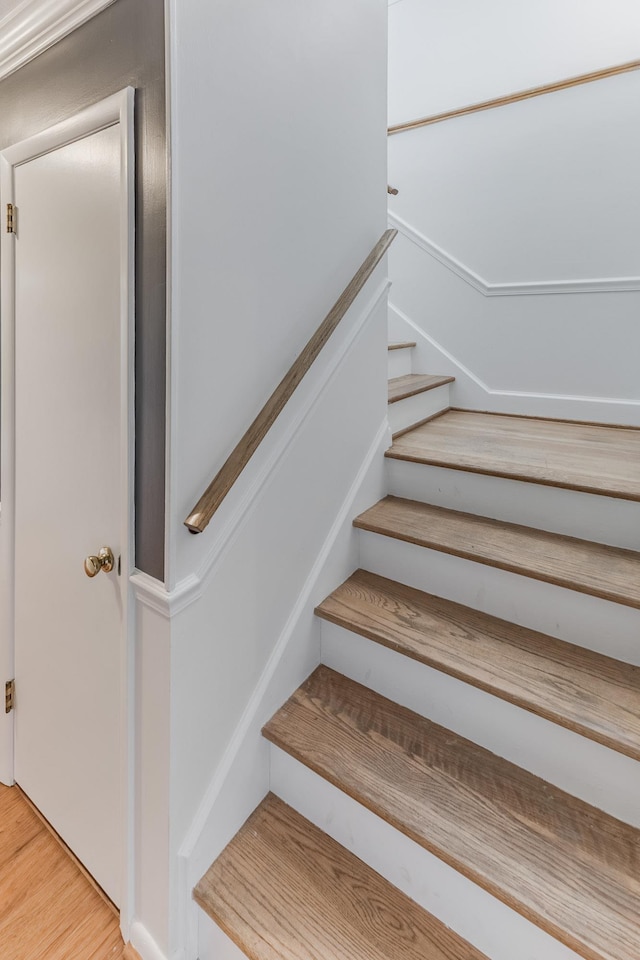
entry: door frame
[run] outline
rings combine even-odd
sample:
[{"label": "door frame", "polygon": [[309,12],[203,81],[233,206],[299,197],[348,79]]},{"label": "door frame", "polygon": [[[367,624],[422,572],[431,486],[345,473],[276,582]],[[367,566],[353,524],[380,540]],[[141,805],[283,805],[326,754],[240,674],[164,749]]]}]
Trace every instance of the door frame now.
[{"label": "door frame", "polygon": [[[2,682],[14,676],[15,652],[14,564],[15,544],[15,236],[6,232],[6,205],[14,200],[14,167],[119,123],[121,155],[120,260],[120,375],[120,438],[122,465],[119,479],[123,512],[120,520],[122,628],[120,647],[121,676],[120,755],[121,786],[120,817],[123,831],[120,924],[126,943],[133,916],[134,870],[134,604],[130,577],[134,570],[134,444],[135,414],[134,397],[135,273],[135,199],[134,88],[127,87],[71,117],[0,152],[0,193],[2,216],[0,223],[0,319],[0,459],[0,662]],[[0,746],[0,780],[10,784],[14,775],[14,719],[11,713],[2,717],[4,723]],[[17,229],[19,237],[19,213],[17,209]]]}]

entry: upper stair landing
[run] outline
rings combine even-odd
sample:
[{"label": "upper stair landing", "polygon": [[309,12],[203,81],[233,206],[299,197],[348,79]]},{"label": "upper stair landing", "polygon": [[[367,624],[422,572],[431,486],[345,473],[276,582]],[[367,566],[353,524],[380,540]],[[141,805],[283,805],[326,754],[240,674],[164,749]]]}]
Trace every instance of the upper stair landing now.
[{"label": "upper stair landing", "polygon": [[387,452],[387,457],[587,492],[615,498],[640,501],[640,429],[541,419],[452,409],[438,417],[394,439],[393,445]]}]

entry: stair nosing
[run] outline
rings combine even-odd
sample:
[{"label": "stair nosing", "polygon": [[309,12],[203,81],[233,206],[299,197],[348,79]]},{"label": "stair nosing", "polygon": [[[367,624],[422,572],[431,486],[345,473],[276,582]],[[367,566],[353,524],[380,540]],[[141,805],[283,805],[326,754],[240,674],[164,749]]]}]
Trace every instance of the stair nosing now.
[{"label": "stair nosing", "polygon": [[[515,574],[616,603],[640,610],[640,597],[633,597],[612,589],[604,589],[578,582],[575,578],[549,574],[531,565],[513,563],[486,556],[429,538],[425,535],[411,535],[402,531],[382,528],[364,519],[375,507],[355,518],[353,524],[356,528],[433,550]],[[427,508],[443,514],[483,521],[487,524],[529,534],[536,534],[555,541],[571,542],[592,547],[597,551],[610,551],[618,555],[625,555],[638,561],[640,570],[640,553],[623,548],[611,546],[508,522],[436,506],[418,501],[388,495],[380,503],[395,501]]]},{"label": "stair nosing", "polygon": [[415,423],[411,424],[396,431],[392,435],[392,442],[414,429],[440,417],[449,412],[450,407],[444,407],[444,408],[435,412]]},{"label": "stair nosing", "polygon": [[[494,683],[481,677],[476,666],[449,663],[437,648],[430,647],[428,637],[422,649],[416,650],[400,635],[392,639],[372,620],[369,626],[346,613],[342,614],[330,608],[330,604],[352,581],[359,585],[369,580],[369,588],[382,592],[387,584],[392,591],[400,586],[401,591],[416,596],[415,603],[427,604],[434,600],[441,606],[448,607],[461,618],[467,614],[487,623],[486,635],[493,641],[490,629],[495,623],[498,633],[501,627],[511,627],[533,639],[539,638],[545,644],[560,651],[575,646],[567,642],[473,609],[457,602],[433,595],[363,570],[358,570],[315,608],[315,615],[324,620],[381,645],[394,652],[470,685],[517,707],[523,709],[632,759],[640,761],[640,741],[625,740],[598,725],[596,721],[590,724],[586,719],[572,716],[532,693],[530,685],[526,687],[530,697],[525,696],[524,685],[521,692],[508,690],[509,682],[494,674]],[[577,648],[585,658],[593,657],[595,663],[610,661],[616,664],[621,663],[603,654],[583,648]],[[508,641],[498,637],[496,644],[508,646]],[[471,633],[477,633],[479,628],[472,626],[466,628]],[[629,665],[628,670],[640,672],[640,668]],[[516,654],[519,646],[515,643],[512,648]],[[389,635],[393,626],[389,620]]]},{"label": "stair nosing", "polygon": [[493,416],[508,417],[512,419],[522,419],[556,423],[561,423],[582,426],[593,426],[634,431],[640,431],[640,425],[630,424],[625,424],[609,421],[581,420],[564,417],[552,417],[539,415],[515,413],[495,410],[482,410],[473,408],[457,407],[451,409],[457,412],[479,414],[489,416]]},{"label": "stair nosing", "polygon": [[[486,476],[493,476],[498,478],[579,492],[632,502],[640,502],[640,492],[636,494],[617,491],[609,487],[605,488],[600,486],[577,482],[566,482],[538,477],[525,473],[516,473],[508,470],[492,469],[470,464],[462,465],[449,461],[444,457],[410,455],[394,450],[392,445],[385,453],[385,457],[396,460],[455,470],[464,473],[471,473]],[[422,424],[416,424],[404,431],[404,435]],[[455,408],[449,408],[446,412],[449,412]],[[394,440],[399,436],[394,434]]]},{"label": "stair nosing", "polygon": [[408,387],[406,391],[397,396],[392,397],[388,397],[388,404],[390,405],[431,390],[455,381],[455,378],[451,376],[446,376],[423,374],[408,374],[400,377],[392,378],[388,381],[389,389],[395,381],[411,377],[419,378],[426,377],[435,377],[435,382]]}]

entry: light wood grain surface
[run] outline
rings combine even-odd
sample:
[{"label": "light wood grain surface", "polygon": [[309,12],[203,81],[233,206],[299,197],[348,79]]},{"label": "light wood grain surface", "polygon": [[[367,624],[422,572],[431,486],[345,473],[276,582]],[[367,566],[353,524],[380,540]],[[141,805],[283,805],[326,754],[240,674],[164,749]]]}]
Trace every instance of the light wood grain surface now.
[{"label": "light wood grain surface", "polygon": [[124,945],[120,934],[118,918],[76,866],[26,802],[18,790],[0,785],[0,940],[2,960],[123,960]]},{"label": "light wood grain surface", "polygon": [[531,528],[434,506],[425,503],[388,496],[353,521],[356,527],[454,555],[640,609],[640,554],[633,551],[576,539]]},{"label": "light wood grain surface", "polygon": [[417,342],[403,341],[401,342],[392,342],[388,344],[388,350],[390,351],[407,348],[410,349],[414,348]]},{"label": "light wood grain surface", "polygon": [[318,606],[316,615],[539,715],[635,759],[640,760],[640,667],[635,667],[418,590],[360,569]]},{"label": "light wood grain surface", "polygon": [[270,793],[196,887],[194,898],[251,960],[486,960],[483,955],[450,931],[349,852]]},{"label": "light wood grain surface", "polygon": [[329,338],[354,302],[357,296],[384,256],[397,233],[393,228],[385,232],[356,272],[354,276],[240,440],[212,481],[184,523],[191,532],[200,533],[205,529],[217,509],[251,458]]},{"label": "light wood grain surface", "polygon": [[441,385],[453,382],[455,378],[448,376],[444,376],[421,374],[409,374],[394,378],[388,381],[388,403],[391,404],[437,387]]},{"label": "light wood grain surface", "polygon": [[451,408],[447,407],[437,411],[433,414],[416,423],[410,425],[394,433],[392,437],[393,441],[414,429],[442,416]]},{"label": "light wood grain surface", "polygon": [[567,488],[636,501],[640,500],[640,430],[626,428],[451,410],[436,421],[405,433],[387,452],[388,457]]},{"label": "light wood grain surface", "polygon": [[270,740],[588,960],[637,960],[640,940],[640,833],[470,742],[324,667],[320,667],[265,727],[264,734]]},{"label": "light wood grain surface", "polygon": [[451,119],[482,111],[515,103],[528,99],[566,89],[640,69],[640,60],[635,60],[622,64],[580,75],[560,81],[531,88],[508,95],[481,102],[453,110],[393,125],[388,128],[388,134],[392,135]]}]

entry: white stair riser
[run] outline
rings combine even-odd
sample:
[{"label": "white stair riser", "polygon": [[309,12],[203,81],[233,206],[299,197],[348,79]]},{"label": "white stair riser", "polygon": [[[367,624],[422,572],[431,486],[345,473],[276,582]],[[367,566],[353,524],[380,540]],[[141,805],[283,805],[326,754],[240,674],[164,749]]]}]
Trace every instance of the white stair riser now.
[{"label": "white stair riser", "polygon": [[271,789],[280,797],[335,840],[351,851],[408,896],[482,951],[492,960],[579,960],[577,955],[384,821],[278,748],[271,746]]},{"label": "white stair riser", "polygon": [[640,665],[640,610],[485,565],[360,529],[360,565],[367,570],[419,589],[494,615],[629,663]]},{"label": "white stair riser", "polygon": [[419,423],[448,408],[450,404],[449,399],[449,384],[447,383],[399,401],[388,404],[388,416],[392,434],[399,432]]},{"label": "white stair riser", "polygon": [[247,960],[247,955],[236,946],[233,942],[209,916],[201,910],[198,913],[198,960]]},{"label": "white stair riser", "polygon": [[405,498],[572,536],[640,551],[640,503],[539,484],[387,458],[388,493]]},{"label": "white stair riser", "polygon": [[640,763],[556,724],[463,682],[419,663],[381,645],[323,620],[322,627],[322,662],[351,679],[476,743],[616,817],[640,827]]},{"label": "white stair riser", "polygon": [[412,373],[412,347],[405,347],[388,350],[388,379],[392,379],[398,377],[408,375]]}]

